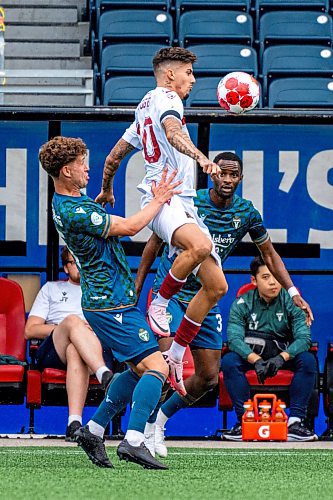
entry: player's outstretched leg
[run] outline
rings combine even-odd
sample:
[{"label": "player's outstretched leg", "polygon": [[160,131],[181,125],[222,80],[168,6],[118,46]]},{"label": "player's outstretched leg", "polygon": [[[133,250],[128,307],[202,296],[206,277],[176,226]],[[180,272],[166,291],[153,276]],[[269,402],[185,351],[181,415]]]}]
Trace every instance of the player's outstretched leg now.
[{"label": "player's outstretched leg", "polygon": [[75,439],[78,444],[85,452],[91,461],[96,465],[100,467],[113,468],[113,466],[108,457],[106,451],[104,443],[104,439],[98,436],[91,433],[89,430],[88,424],[78,429],[75,433]]}]

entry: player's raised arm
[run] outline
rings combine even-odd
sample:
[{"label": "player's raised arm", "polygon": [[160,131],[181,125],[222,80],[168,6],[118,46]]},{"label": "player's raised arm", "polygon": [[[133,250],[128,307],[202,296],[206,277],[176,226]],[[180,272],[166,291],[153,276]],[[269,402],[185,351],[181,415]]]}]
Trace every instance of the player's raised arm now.
[{"label": "player's raised arm", "polygon": [[215,175],[218,171],[218,166],[213,162],[206,157],[193,143],[187,133],[183,132],[180,122],[176,118],[169,117],[164,120],[162,124],[166,134],[167,139],[172,146],[180,152],[192,158],[197,161],[202,168],[205,173]]},{"label": "player's raised arm", "polygon": [[292,298],[295,305],[305,311],[306,315],[306,322],[309,327],[314,319],[311,308],[307,302],[302,298],[298,290],[294,285],[288,272],[281,258],[274,248],[270,238],[266,242],[258,246],[264,261],[270,271],[277,280],[288,292]]},{"label": "player's raised arm", "polygon": [[96,197],[95,201],[100,204],[104,207],[109,203],[114,208],[115,199],[113,191],[113,182],[116,172],[119,167],[121,162],[129,153],[135,149],[132,145],[122,138],[121,138],[112,149],[106,158],[104,166],[103,175],[102,186],[100,194]]},{"label": "player's raised arm", "polygon": [[167,179],[167,168],[163,169],[162,179],[157,186],[153,180],[152,187],[152,193],[154,197],[148,204],[147,206],[135,214],[127,218],[117,216],[113,216],[111,225],[107,236],[133,236],[149,224],[156,215],[164,204],[169,201],[172,196],[176,194],[180,194],[181,190],[176,189],[181,183],[183,181],[172,182],[177,174],[177,171],[173,171]]}]

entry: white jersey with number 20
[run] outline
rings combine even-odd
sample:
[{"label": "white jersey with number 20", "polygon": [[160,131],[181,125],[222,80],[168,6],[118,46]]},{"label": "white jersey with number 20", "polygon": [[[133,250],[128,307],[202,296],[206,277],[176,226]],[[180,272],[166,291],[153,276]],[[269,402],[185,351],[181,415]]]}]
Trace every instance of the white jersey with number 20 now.
[{"label": "white jersey with number 20", "polygon": [[195,182],[195,165],[194,160],[184,154],[179,152],[168,142],[162,123],[167,118],[173,117],[178,120],[182,125],[182,129],[188,134],[183,113],[183,105],[181,100],[177,93],[162,87],[157,87],[146,94],[136,109],[135,116],[135,120],[129,128],[124,133],[123,138],[134,147],[143,151],[146,174],[142,182],[138,185],[138,189],[144,193],[151,193],[151,181],[154,180],[158,183],[161,178],[163,169],[167,166],[169,175],[175,168],[178,172],[173,182],[180,180],[183,181],[179,188],[182,190],[181,196],[196,196],[196,192],[194,188]]}]

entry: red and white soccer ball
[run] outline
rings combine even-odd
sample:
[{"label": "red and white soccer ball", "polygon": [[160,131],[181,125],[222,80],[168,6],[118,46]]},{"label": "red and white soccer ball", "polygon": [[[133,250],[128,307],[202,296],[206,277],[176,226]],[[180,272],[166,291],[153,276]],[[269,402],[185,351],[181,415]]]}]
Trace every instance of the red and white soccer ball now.
[{"label": "red and white soccer ball", "polygon": [[224,76],[220,81],[217,88],[217,95],[220,106],[231,113],[238,114],[250,111],[258,104],[260,95],[260,87],[255,78],[244,72],[233,72]]}]

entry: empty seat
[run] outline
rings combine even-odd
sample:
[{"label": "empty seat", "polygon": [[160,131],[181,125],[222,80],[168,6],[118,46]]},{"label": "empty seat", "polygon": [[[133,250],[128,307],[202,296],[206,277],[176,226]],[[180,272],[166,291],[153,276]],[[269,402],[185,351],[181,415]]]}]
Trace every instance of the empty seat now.
[{"label": "empty seat", "polygon": [[123,76],[121,77],[116,77],[108,79],[105,83],[102,97],[103,101],[103,105],[137,105],[148,91],[156,87],[156,82],[154,77],[138,76]]},{"label": "empty seat", "polygon": [[93,27],[98,26],[99,20],[101,15],[105,12],[110,10],[123,9],[150,9],[163,10],[167,11],[170,7],[170,0],[95,0],[94,3],[96,4],[91,7],[91,19]]},{"label": "empty seat", "polygon": [[131,10],[117,10],[104,13],[100,18],[98,26],[98,32],[99,48],[100,54],[103,47],[109,43],[134,42],[140,40],[140,42],[157,42],[164,43],[168,45],[172,44],[173,34],[172,19],[169,13],[153,10],[140,10],[135,9]]},{"label": "empty seat", "polygon": [[186,102],[186,106],[211,107],[219,106],[217,98],[217,86],[220,80],[220,77],[209,77],[207,78],[201,78],[197,80]]},{"label": "empty seat", "polygon": [[180,16],[179,23],[179,45],[184,47],[194,43],[223,43],[227,42],[232,43],[242,43],[251,44],[253,40],[253,26],[252,19],[249,14],[237,11],[205,10],[201,10],[199,16],[198,12],[193,11],[187,12]]},{"label": "empty seat", "polygon": [[313,45],[282,45],[269,47],[264,52],[263,57],[262,70],[264,89],[264,94],[267,94],[267,89],[271,81],[280,77],[299,76],[313,77],[316,76],[323,76],[332,77],[333,73],[333,54],[330,48]]},{"label": "empty seat", "polygon": [[317,107],[328,108],[333,107],[333,80],[325,78],[285,78],[283,79],[278,79],[272,82],[269,88],[268,103],[270,107],[299,107],[304,108]]},{"label": "empty seat", "polygon": [[331,45],[332,41],[332,19],[329,15],[316,12],[289,12],[283,11],[281,12],[271,12],[266,14],[261,18],[259,28],[259,40],[261,53],[266,46],[273,43],[298,43],[302,44],[307,43],[317,43]]},{"label": "empty seat", "polygon": [[303,10],[301,11],[309,10],[325,12],[329,12],[328,11],[329,0],[256,0],[255,5],[257,28],[258,28],[260,17],[265,13],[269,11],[284,10]]},{"label": "empty seat", "polygon": [[194,66],[194,72],[196,76],[209,76],[216,75],[221,77],[232,71],[243,71],[251,74],[256,77],[258,72],[256,51],[252,48],[247,46],[233,44],[229,45],[207,44],[199,44],[201,45],[189,46],[188,49],[194,52],[198,58]]},{"label": "empty seat", "polygon": [[202,9],[218,9],[241,10],[249,13],[250,5],[250,0],[176,0],[175,4],[176,12],[177,26],[178,24],[180,15],[187,11]]},{"label": "empty seat", "polygon": [[101,72],[102,87],[106,79],[112,76],[139,75],[146,75],[153,76],[152,60],[156,52],[164,46],[157,44],[117,44],[115,45],[111,45],[103,49],[101,59]]}]

